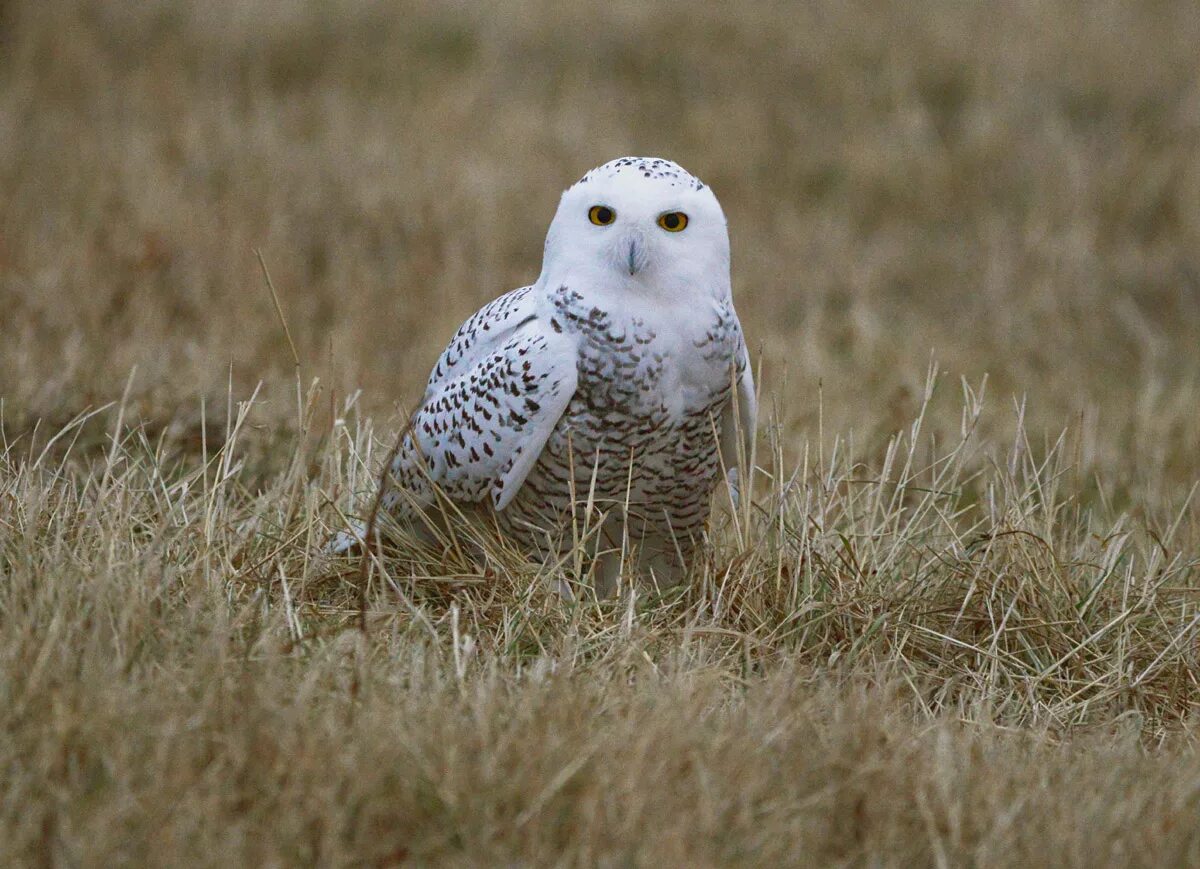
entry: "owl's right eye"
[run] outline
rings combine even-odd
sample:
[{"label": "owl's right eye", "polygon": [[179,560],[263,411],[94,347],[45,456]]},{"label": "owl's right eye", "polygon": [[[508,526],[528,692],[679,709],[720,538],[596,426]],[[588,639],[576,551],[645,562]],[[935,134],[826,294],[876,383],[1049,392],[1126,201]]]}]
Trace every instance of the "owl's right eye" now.
[{"label": "owl's right eye", "polygon": [[616,215],[615,211],[609,207],[604,205],[594,205],[589,209],[588,216],[591,223],[598,226],[606,226],[611,224],[615,221]]}]

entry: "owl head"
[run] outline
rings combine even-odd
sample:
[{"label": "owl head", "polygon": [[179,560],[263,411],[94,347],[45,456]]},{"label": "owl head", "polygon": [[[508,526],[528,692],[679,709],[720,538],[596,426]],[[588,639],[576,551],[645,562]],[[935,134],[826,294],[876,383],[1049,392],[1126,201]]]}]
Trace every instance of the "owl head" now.
[{"label": "owl head", "polygon": [[712,190],[674,162],[657,158],[622,157],[590,171],[563,193],[547,235],[541,281],[647,294],[686,295],[698,293],[729,294],[729,242],[725,216]]}]

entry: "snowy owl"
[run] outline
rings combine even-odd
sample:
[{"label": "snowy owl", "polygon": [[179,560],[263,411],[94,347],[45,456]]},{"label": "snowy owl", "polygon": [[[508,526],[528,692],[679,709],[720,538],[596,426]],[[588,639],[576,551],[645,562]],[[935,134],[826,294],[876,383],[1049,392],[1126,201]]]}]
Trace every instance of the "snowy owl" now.
[{"label": "snowy owl", "polygon": [[410,524],[439,501],[435,487],[452,503],[491,514],[504,534],[545,557],[568,550],[586,533],[598,591],[610,591],[625,556],[662,585],[677,583],[704,528],[717,479],[724,468],[736,499],[739,440],[745,457],[755,429],[755,393],[745,340],[731,297],[729,242],[725,216],[712,190],[678,165],[665,159],[622,157],[591,171],[563,193],[546,237],[542,270],[536,282],[495,299],[463,323],[435,364],[421,404],[386,476],[382,506]]}]

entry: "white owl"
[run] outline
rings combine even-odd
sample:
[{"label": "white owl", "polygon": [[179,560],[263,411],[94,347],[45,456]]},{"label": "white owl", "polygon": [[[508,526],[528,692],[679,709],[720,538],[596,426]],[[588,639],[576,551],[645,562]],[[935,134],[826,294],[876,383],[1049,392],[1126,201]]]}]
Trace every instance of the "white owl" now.
[{"label": "white owl", "polygon": [[535,552],[552,556],[576,544],[586,529],[598,591],[611,590],[624,554],[662,585],[678,581],[701,535],[722,467],[729,471],[735,497],[739,436],[749,445],[755,426],[755,393],[745,341],[731,297],[729,242],[725,217],[713,191],[678,165],[663,159],[624,157],[593,170],[564,192],[546,238],[542,271],[536,282],[493,300],[463,324],[433,368],[422,402],[390,468],[381,504],[399,518],[418,525],[438,502],[435,486],[454,504],[491,513],[504,533]]}]

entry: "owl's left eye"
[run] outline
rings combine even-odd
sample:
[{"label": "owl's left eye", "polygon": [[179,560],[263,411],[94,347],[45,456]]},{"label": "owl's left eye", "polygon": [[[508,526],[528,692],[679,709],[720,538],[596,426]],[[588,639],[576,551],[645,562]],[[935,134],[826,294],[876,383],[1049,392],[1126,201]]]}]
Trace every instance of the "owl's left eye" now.
[{"label": "owl's left eye", "polygon": [[689,220],[687,215],[682,212],[668,212],[659,216],[657,222],[660,227],[670,232],[679,232],[686,228]]},{"label": "owl's left eye", "polygon": [[591,223],[598,226],[605,226],[609,225],[615,221],[616,217],[615,211],[609,207],[604,205],[594,205],[589,210],[588,215]]}]

